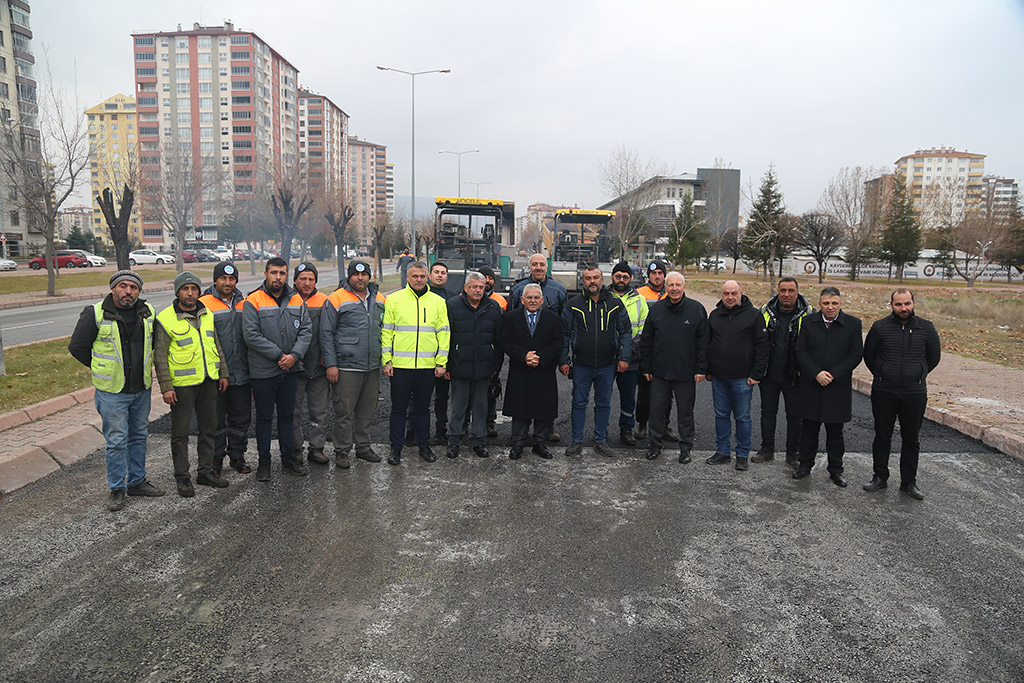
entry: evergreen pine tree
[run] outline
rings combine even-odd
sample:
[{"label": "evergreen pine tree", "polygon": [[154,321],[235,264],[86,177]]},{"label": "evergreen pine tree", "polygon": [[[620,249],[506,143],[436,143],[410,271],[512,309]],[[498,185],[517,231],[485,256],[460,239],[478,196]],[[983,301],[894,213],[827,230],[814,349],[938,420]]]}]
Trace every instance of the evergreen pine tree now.
[{"label": "evergreen pine tree", "polygon": [[763,177],[757,199],[753,204],[743,237],[744,253],[745,258],[755,264],[767,269],[770,276],[771,289],[774,289],[775,275],[775,263],[784,249],[787,234],[783,196],[778,187],[778,180],[774,172],[774,167],[770,166]]},{"label": "evergreen pine tree", "polygon": [[680,211],[674,220],[668,246],[668,252],[676,263],[684,267],[708,253],[710,234],[707,228],[704,217],[700,211],[694,208],[692,195],[685,195],[681,202]]},{"label": "evergreen pine tree", "polygon": [[910,198],[907,193],[905,177],[898,172],[893,179],[893,192],[879,244],[879,253],[895,269],[899,280],[902,283],[904,266],[914,261],[920,256],[922,237],[921,229]]}]

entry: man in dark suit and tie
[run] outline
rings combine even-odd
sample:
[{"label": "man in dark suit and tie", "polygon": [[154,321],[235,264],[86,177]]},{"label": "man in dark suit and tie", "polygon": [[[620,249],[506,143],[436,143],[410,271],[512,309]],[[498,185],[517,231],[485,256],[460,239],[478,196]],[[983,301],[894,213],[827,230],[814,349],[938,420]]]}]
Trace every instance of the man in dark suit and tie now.
[{"label": "man in dark suit and tie", "polygon": [[504,317],[501,334],[503,350],[510,362],[506,386],[503,413],[512,418],[512,435],[513,445],[509,455],[510,459],[519,459],[529,439],[529,428],[532,420],[534,429],[532,452],[548,460],[553,456],[544,444],[553,426],[558,406],[558,392],[556,371],[564,339],[564,327],[561,317],[544,307],[543,291],[539,285],[532,283],[524,287],[521,299],[522,307],[508,310]]}]

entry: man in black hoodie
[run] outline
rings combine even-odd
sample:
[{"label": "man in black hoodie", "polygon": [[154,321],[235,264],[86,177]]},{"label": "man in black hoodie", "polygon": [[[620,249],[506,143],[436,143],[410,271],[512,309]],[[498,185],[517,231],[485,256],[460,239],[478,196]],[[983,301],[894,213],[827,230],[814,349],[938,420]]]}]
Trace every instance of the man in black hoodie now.
[{"label": "man in black hoodie", "polygon": [[916,482],[920,446],[919,433],[927,402],[926,376],[939,364],[941,355],[940,340],[933,323],[914,315],[914,295],[908,288],[897,288],[890,297],[891,315],[874,322],[864,343],[864,361],[873,376],[871,400],[875,426],[875,437],[873,445],[873,478],[863,488],[869,492],[886,488],[889,475],[888,463],[895,420],[899,419],[902,445],[900,462],[901,492],[919,500],[924,497]]},{"label": "man in black hoodie", "polygon": [[716,429],[716,453],[705,460],[709,464],[723,464],[731,461],[731,446],[732,418],[736,421],[736,469],[742,471],[748,470],[752,428],[750,409],[753,387],[764,378],[768,359],[768,340],[762,315],[742,292],[738,282],[731,280],[722,285],[722,297],[709,317],[711,337],[708,355],[708,367],[712,382]]},{"label": "man in black hoodie", "polygon": [[651,385],[650,443],[646,459],[652,460],[657,458],[666,440],[667,416],[671,395],[676,397],[679,453],[679,463],[690,463],[694,434],[694,410],[696,383],[704,380],[707,369],[707,349],[709,333],[705,308],[698,302],[685,296],[685,279],[681,273],[671,271],[666,278],[667,297],[651,305],[640,339],[640,371]]},{"label": "man in black hoodie", "polygon": [[599,267],[589,263],[583,274],[584,293],[569,299],[563,312],[565,327],[565,338],[560,371],[567,377],[573,367],[572,428],[572,443],[564,452],[568,457],[581,454],[588,401],[592,385],[594,390],[594,450],[602,456],[611,456],[612,452],[607,445],[607,430],[610,414],[610,402],[615,373],[628,371],[632,343],[632,328],[627,311],[621,299],[611,294],[603,284],[603,274]]}]

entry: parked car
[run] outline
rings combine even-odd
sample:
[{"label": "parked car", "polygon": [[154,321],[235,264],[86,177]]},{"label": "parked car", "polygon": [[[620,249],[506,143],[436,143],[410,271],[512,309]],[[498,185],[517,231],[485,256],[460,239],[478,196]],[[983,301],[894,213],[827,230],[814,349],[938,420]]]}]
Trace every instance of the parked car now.
[{"label": "parked car", "polygon": [[[68,251],[58,251],[55,256],[56,268],[66,268],[87,267],[90,265],[88,260],[75,253]],[[46,264],[43,256],[39,256],[29,261],[29,267],[34,270],[38,270],[44,268]]]},{"label": "parked car", "polygon": [[90,266],[95,266],[99,267],[107,265],[107,260],[104,258],[83,250],[69,250],[88,260]]},{"label": "parked car", "polygon": [[217,248],[211,252],[215,257],[218,261],[233,260],[234,258],[234,253],[232,250],[225,248]]},{"label": "parked car", "polygon": [[[193,263],[199,261],[198,254],[193,250],[183,250],[182,255],[182,259],[184,263]],[[173,251],[171,255],[175,255]]]},{"label": "parked car", "polygon": [[245,251],[239,250],[234,250],[234,260],[249,260],[249,255]]},{"label": "parked car", "polygon": [[199,262],[217,262],[221,260],[212,250],[206,249],[201,249],[196,251],[196,255]]},{"label": "parked car", "polygon": [[129,264],[133,266],[140,264],[171,264],[175,262],[175,258],[171,255],[163,254],[147,249],[142,249],[130,252],[129,257]]},{"label": "parked car", "polygon": [[0,271],[13,270],[17,270],[17,264],[15,261],[8,259],[0,258]]},{"label": "parked car", "polygon": [[357,254],[356,250],[350,248],[346,250],[345,257],[348,259],[353,259],[357,258]]},{"label": "parked car", "polygon": [[[705,258],[701,264],[701,269],[707,271],[714,271],[715,269],[716,260],[712,258]],[[726,259],[717,259],[718,269],[720,271],[728,270]]]}]

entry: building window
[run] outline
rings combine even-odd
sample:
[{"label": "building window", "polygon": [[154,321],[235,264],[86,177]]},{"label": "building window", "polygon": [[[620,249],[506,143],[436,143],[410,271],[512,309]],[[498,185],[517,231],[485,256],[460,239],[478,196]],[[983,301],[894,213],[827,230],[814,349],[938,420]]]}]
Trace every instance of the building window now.
[{"label": "building window", "polygon": [[176,76],[176,80],[181,81],[187,81],[189,78],[189,72],[188,68],[179,68],[175,70]]},{"label": "building window", "polygon": [[233,105],[249,105],[251,102],[251,96],[233,96],[231,101]]},{"label": "building window", "polygon": [[198,70],[198,79],[212,79],[212,68],[208,67],[199,67]]},{"label": "building window", "polygon": [[251,70],[249,66],[231,66],[231,75],[235,76],[240,75],[250,75]]},{"label": "building window", "polygon": [[190,90],[190,85],[187,81],[183,83],[176,83],[176,90],[177,94],[189,94]]},{"label": "building window", "polygon": [[6,73],[7,71],[7,65],[6,58],[4,57],[0,57],[0,72]]},{"label": "building window", "polygon": [[156,77],[156,68],[136,68],[137,77]]},{"label": "building window", "polygon": [[20,219],[19,212],[16,210],[10,212],[10,224],[13,226],[20,226]]},{"label": "building window", "polygon": [[252,131],[252,126],[233,126],[232,130],[233,134],[240,135],[251,135]]},{"label": "building window", "polygon": [[251,81],[232,81],[231,86],[232,90],[250,90]]},{"label": "building window", "polygon": [[136,60],[142,62],[155,62],[155,52],[141,52],[136,54]]},{"label": "building window", "polygon": [[231,45],[249,45],[249,36],[245,35],[236,35],[231,37]]},{"label": "building window", "polygon": [[149,36],[145,37],[135,37],[135,45],[141,47],[147,47],[154,46],[155,41],[153,37]]},{"label": "building window", "polygon": [[202,65],[203,64],[208,64],[206,65],[212,64],[212,53],[199,53],[198,58],[198,63]]},{"label": "building window", "polygon": [[248,120],[252,119],[252,112],[248,110],[237,110],[232,112],[232,119],[237,120]]},{"label": "building window", "polygon": [[163,234],[162,228],[144,228],[143,233],[144,237],[162,238]]},{"label": "building window", "polygon": [[189,54],[186,52],[182,53],[176,53],[175,58],[175,63],[180,65],[182,64],[187,65],[189,62]]},{"label": "building window", "polygon": [[188,39],[185,37],[178,37],[176,40],[176,47],[179,49],[188,49]]},{"label": "building window", "polygon": [[190,98],[177,98],[176,103],[178,109],[190,109]]},{"label": "building window", "polygon": [[250,59],[251,53],[247,51],[231,51],[231,61],[247,61]]},{"label": "building window", "polygon": [[252,140],[233,140],[233,149],[252,149]]}]

